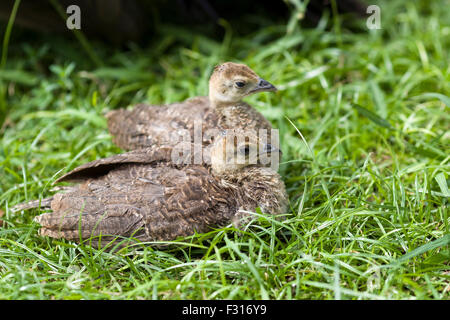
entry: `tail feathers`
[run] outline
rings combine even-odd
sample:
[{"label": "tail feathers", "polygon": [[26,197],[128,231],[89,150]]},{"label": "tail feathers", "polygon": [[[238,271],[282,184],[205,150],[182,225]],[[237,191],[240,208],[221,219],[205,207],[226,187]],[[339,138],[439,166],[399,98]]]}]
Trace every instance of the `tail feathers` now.
[{"label": "tail feathers", "polygon": [[[54,199],[55,195],[50,197],[42,199],[34,200],[18,204],[15,206],[11,208],[12,212],[15,212],[39,208],[43,210],[51,209],[51,203]],[[64,193],[68,192],[73,191],[74,187],[72,186],[55,186],[49,191],[54,192]]]},{"label": "tail feathers", "polygon": [[27,202],[21,203],[11,208],[13,212],[28,210],[36,208],[44,209],[50,209],[51,207],[51,203],[53,199],[53,197],[49,197],[49,198],[34,200]]}]

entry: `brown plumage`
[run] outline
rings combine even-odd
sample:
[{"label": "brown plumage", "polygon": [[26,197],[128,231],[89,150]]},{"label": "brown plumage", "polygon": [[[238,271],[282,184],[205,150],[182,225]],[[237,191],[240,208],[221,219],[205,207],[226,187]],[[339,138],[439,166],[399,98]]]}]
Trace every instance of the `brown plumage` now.
[{"label": "brown plumage", "polygon": [[[288,201],[284,185],[276,171],[260,163],[263,156],[278,154],[279,150],[257,138],[253,133],[239,131],[219,136],[211,147],[211,166],[176,163],[172,147],[152,147],[94,161],[84,165],[61,177],[58,181],[77,181],[81,183],[42,201],[41,207],[53,210],[34,218],[43,227],[39,230],[41,235],[78,241],[94,237],[91,243],[104,245],[116,237],[132,237],[141,241],[169,241],[181,236],[188,236],[198,232],[208,231],[211,227],[224,225],[233,222],[239,224],[242,218],[249,215],[245,211],[254,212],[258,206],[264,212],[274,214],[284,213]],[[227,148],[230,142],[233,148]]]},{"label": "brown plumage", "polygon": [[202,131],[203,144],[207,145],[211,143],[215,134],[207,132],[217,129],[234,129],[238,128],[253,129],[272,129],[271,124],[257,111],[241,99],[257,92],[277,90],[274,86],[260,77],[246,65],[227,62],[215,67],[209,82],[209,97],[195,97],[182,102],[165,105],[155,105],[139,104],[132,110],[121,109],[112,111],[107,114],[109,132],[113,135],[113,142],[124,150],[131,150],[148,147],[154,145],[174,145],[183,140],[185,134],[189,133],[191,138],[194,139],[194,126],[198,123]]}]

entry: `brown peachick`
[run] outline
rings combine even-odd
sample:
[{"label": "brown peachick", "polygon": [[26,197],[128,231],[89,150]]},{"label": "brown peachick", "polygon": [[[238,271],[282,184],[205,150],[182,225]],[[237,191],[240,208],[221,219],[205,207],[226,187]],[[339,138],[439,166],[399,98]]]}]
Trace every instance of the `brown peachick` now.
[{"label": "brown peachick", "polygon": [[136,106],[132,110],[122,109],[111,111],[106,115],[108,122],[108,128],[113,137],[113,142],[121,148],[127,150],[133,150],[158,145],[174,145],[184,139],[186,132],[194,139],[194,125],[199,122],[203,134],[201,142],[205,145],[211,144],[216,134],[210,130],[235,129],[243,128],[248,129],[272,129],[271,125],[264,116],[242,100],[246,96],[265,91],[276,91],[276,87],[260,77],[246,65],[231,62],[227,62],[215,67],[209,81],[209,96],[191,98],[182,102],[165,105],[156,105],[140,104]]},{"label": "brown peachick", "polygon": [[[288,202],[284,184],[279,175],[269,164],[261,164],[261,157],[279,153],[279,149],[263,141],[251,132],[233,131],[224,132],[215,139],[211,149],[211,165],[199,165],[178,163],[174,161],[173,146],[154,146],[94,161],[81,166],[61,177],[58,181],[78,182],[77,184],[64,187],[64,192],[60,192],[49,198],[19,206],[15,210],[20,210],[38,207],[52,211],[36,216],[34,220],[41,225],[40,234],[54,238],[63,238],[77,242],[89,239],[89,244],[102,246],[114,239],[130,238],[145,242],[166,241],[207,231],[214,227],[233,223],[237,226],[258,207],[265,213],[277,215],[285,212]],[[234,148],[225,147],[230,145]]]}]

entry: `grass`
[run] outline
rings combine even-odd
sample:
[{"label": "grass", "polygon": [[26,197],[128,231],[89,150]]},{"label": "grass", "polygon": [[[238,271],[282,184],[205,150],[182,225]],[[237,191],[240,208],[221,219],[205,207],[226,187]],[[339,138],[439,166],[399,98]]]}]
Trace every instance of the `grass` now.
[{"label": "grass", "polygon": [[[450,75],[450,14],[443,1],[382,1],[381,6],[382,29],[369,31],[362,20],[359,29],[351,31],[344,25],[345,18],[336,19],[324,17],[315,29],[301,29],[291,20],[288,25],[260,26],[253,35],[236,37],[229,25],[222,43],[169,25],[163,28],[160,41],[152,48],[131,47],[130,51],[115,51],[91,42],[105,66],[97,67],[77,42],[44,38],[34,42],[15,42],[13,29],[5,67],[0,72],[0,104],[7,113],[0,135],[0,205],[5,212],[0,230],[0,299],[450,299],[449,171]],[[168,103],[207,93],[207,79],[214,65],[225,60],[242,61],[280,88],[277,94],[264,93],[247,99],[280,130],[284,161],[280,169],[289,193],[291,207],[282,223],[262,215],[239,233],[230,226],[184,239],[164,250],[148,246],[129,248],[113,253],[38,236],[38,225],[31,221],[38,211],[15,214],[9,209],[17,203],[50,195],[52,182],[62,173],[88,161],[121,152],[111,141],[103,115],[109,110],[141,102]]]}]

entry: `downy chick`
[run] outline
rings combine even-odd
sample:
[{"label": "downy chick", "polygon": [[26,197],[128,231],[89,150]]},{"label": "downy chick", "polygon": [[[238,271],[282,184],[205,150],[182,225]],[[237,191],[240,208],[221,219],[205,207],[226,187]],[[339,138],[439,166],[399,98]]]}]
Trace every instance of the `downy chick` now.
[{"label": "downy chick", "polygon": [[107,116],[109,130],[113,137],[113,142],[121,148],[127,150],[133,150],[154,145],[174,145],[181,141],[186,141],[185,137],[187,132],[190,137],[189,141],[194,141],[194,125],[199,124],[197,131],[201,129],[202,135],[200,143],[207,145],[212,142],[217,130],[242,128],[249,129],[272,129],[271,125],[264,116],[242,100],[245,97],[258,92],[269,91],[276,91],[275,86],[260,77],[246,65],[231,62],[227,62],[215,67],[209,81],[209,97],[200,97],[192,98],[182,102],[165,105],[152,105],[142,104],[138,105],[132,110],[121,109],[109,112]]},{"label": "downy chick", "polygon": [[[89,243],[103,246],[117,237],[132,237],[141,241],[169,241],[180,237],[208,231],[212,227],[225,225],[231,222],[238,226],[248,214],[244,211],[254,212],[258,206],[263,212],[275,215],[285,212],[288,200],[284,184],[277,172],[261,159],[270,157],[272,153],[278,154],[279,149],[261,140],[251,132],[237,130],[218,137],[211,147],[211,166],[184,164],[176,164],[173,160],[173,147],[152,147],[93,161],[75,169],[62,177],[58,181],[77,181],[81,184],[66,188],[65,193],[59,193],[50,198],[42,200],[39,207],[53,210],[36,217],[35,221],[41,225],[40,235],[56,238],[63,238],[77,242],[93,237]],[[20,209],[36,208],[40,203],[36,203]]]}]

